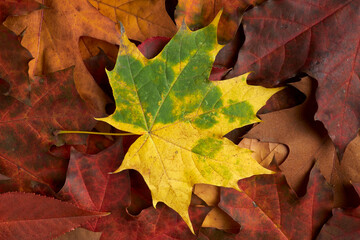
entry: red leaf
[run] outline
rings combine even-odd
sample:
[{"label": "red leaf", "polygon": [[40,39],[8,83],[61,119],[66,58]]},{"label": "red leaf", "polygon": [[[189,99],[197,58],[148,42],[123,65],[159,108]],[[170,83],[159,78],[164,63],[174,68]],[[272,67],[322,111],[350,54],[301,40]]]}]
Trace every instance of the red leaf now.
[{"label": "red leaf", "polygon": [[138,48],[143,55],[147,58],[149,59],[153,58],[161,52],[161,51],[170,40],[170,38],[166,37],[153,37],[148,39],[147,39],[138,46]]},{"label": "red leaf", "polygon": [[[191,233],[186,224],[176,212],[161,204],[155,209],[151,207],[144,210],[137,216],[133,216],[127,213],[126,209],[130,204],[130,183],[127,171],[115,174],[108,174],[108,172],[114,171],[118,166],[123,158],[122,141],[119,140],[108,148],[101,152],[95,155],[86,155],[72,149],[66,182],[62,190],[59,192],[58,197],[71,202],[80,207],[85,207],[90,210],[111,212],[111,215],[88,223],[85,227],[93,231],[99,231],[103,232],[101,239],[162,239],[165,235],[169,239],[195,239],[195,236]],[[198,230],[209,209],[206,207],[192,207],[190,211],[190,216],[194,222],[195,229]]]},{"label": "red leaf", "polygon": [[38,195],[27,193],[21,193],[13,192],[0,195],[0,239],[14,240],[51,239],[67,232],[79,226],[83,223],[92,219],[97,219],[102,216],[106,216],[108,214],[97,212],[89,211],[78,208],[71,204],[54,199]]},{"label": "red leaf", "polygon": [[249,82],[253,84],[260,84],[264,86],[274,86],[302,71],[317,79],[319,83],[317,98],[319,109],[315,117],[324,123],[341,156],[347,144],[355,137],[360,124],[360,83],[359,79],[360,63],[359,59],[360,49],[360,2],[356,0],[332,0],[320,1],[304,0],[300,1],[284,0],[266,2],[259,7],[255,7],[246,14],[243,19],[246,41],[240,51],[236,65],[229,77],[250,71],[255,71],[249,77]]},{"label": "red leaf", "polygon": [[[313,239],[323,224],[327,219],[331,213],[332,203],[332,192],[330,186],[327,185],[319,170],[314,168],[311,173],[306,195],[299,199],[294,192],[288,188],[285,179],[281,174],[256,176],[243,180],[239,181],[239,187],[244,192],[240,192],[233,189],[221,189],[221,199],[219,206],[236,221],[241,225],[240,232],[236,235],[225,233],[222,234],[232,239]],[[221,233],[211,230],[206,230],[203,234],[219,234]]]},{"label": "red leaf", "polygon": [[[345,210],[339,208],[333,209],[333,215],[325,225],[323,226],[317,239],[320,240],[343,239],[360,239],[360,206],[356,207],[358,208]],[[360,197],[360,183],[353,184],[353,185],[357,192]]]},{"label": "red leaf", "polygon": [[[108,174],[115,170],[121,164],[124,154],[120,140],[107,149],[95,155],[84,154],[73,149],[72,148],[65,184],[58,194],[58,197],[63,200],[67,200],[79,206],[96,211],[110,211],[114,209],[124,208],[130,204],[130,183],[127,171],[119,174]],[[86,226],[89,230],[93,230],[97,229],[97,222],[93,222]]]},{"label": "red leaf", "polygon": [[73,67],[65,70],[50,74],[44,77],[37,77],[31,85],[31,92],[30,99],[33,106],[28,106],[12,97],[0,95],[0,143],[0,165],[1,173],[13,179],[18,179],[20,184],[29,181],[26,188],[31,189],[32,180],[49,186],[56,190],[64,182],[67,166],[67,162],[50,154],[50,147],[54,144],[61,145],[64,141],[68,144],[81,144],[85,142],[85,136],[71,134],[61,135],[56,139],[53,134],[54,131],[64,129],[69,130],[90,130],[95,126],[95,121],[92,114],[88,111],[86,106],[77,93],[73,80]]},{"label": "red leaf", "polygon": [[19,16],[20,15],[25,15],[31,12],[32,11],[42,8],[44,6],[39,3],[33,0],[25,0],[27,1],[21,0],[2,0],[0,3],[0,20],[1,24],[4,20],[5,21],[6,17],[13,15]]}]

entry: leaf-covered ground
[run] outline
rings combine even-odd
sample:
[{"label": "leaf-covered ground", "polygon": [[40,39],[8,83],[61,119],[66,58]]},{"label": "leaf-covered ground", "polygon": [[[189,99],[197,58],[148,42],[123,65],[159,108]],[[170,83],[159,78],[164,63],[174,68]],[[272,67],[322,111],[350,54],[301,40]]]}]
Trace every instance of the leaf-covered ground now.
[{"label": "leaf-covered ground", "polygon": [[[123,0],[119,1],[67,0],[0,0],[0,239],[102,239],[202,239],[360,239],[360,233],[360,77],[360,1],[356,0],[194,0]],[[90,131],[100,134],[62,133],[63,131]]]}]

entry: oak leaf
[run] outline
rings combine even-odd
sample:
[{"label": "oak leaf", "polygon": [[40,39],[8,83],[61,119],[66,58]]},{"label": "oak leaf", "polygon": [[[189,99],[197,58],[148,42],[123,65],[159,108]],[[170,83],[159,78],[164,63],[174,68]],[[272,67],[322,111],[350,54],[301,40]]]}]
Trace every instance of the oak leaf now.
[{"label": "oak leaf", "polygon": [[84,99],[96,110],[100,112],[104,110],[105,104],[109,101],[106,96],[96,84],[91,76],[88,72],[85,67],[78,48],[78,44],[80,36],[88,36],[106,41],[114,44],[118,43],[119,34],[114,23],[109,19],[102,15],[85,0],[79,0],[75,1],[69,0],[46,0],[41,2],[47,7],[25,16],[16,16],[7,18],[5,25],[17,34],[19,34],[25,30],[24,35],[21,42],[24,47],[28,49],[34,58],[29,64],[29,72],[30,78],[61,70],[69,67],[75,65],[74,76],[75,82],[80,95]]},{"label": "oak leaf", "polygon": [[0,210],[1,214],[0,221],[0,239],[5,239],[14,240],[21,239],[28,240],[37,239],[42,240],[54,238],[71,230],[80,226],[88,221],[98,219],[99,217],[109,215],[105,213],[90,211],[79,208],[72,204],[64,202],[51,198],[30,193],[9,192],[0,195]]},{"label": "oak leaf", "polygon": [[332,0],[320,1],[304,0],[298,1],[283,0],[279,1],[269,1],[248,11],[244,16],[243,21],[246,40],[239,52],[238,59],[233,71],[228,77],[232,77],[250,71],[256,72],[249,77],[250,83],[266,86],[275,86],[287,79],[293,77],[301,71],[316,79],[319,83],[316,97],[319,108],[314,118],[323,122],[338,150],[338,154],[341,158],[346,146],[356,135],[360,126],[360,102],[359,98],[360,86],[359,76],[360,72],[360,14],[360,2],[356,0]]},{"label": "oak leaf", "polygon": [[208,79],[215,56],[222,47],[217,43],[216,33],[220,13],[215,20],[207,27],[192,33],[184,24],[174,37],[156,58],[149,60],[142,55],[134,44],[130,43],[125,34],[122,35],[117,62],[114,69],[108,72],[116,103],[116,110],[112,115],[97,120],[104,121],[121,130],[141,135],[129,149],[121,166],[116,172],[128,169],[134,169],[140,172],[151,191],[154,207],[160,200],[180,214],[191,229],[191,224],[188,213],[193,184],[203,183],[237,188],[237,180],[257,174],[271,173],[272,172],[262,167],[252,158],[249,150],[240,148],[222,136],[235,128],[250,124],[259,121],[255,114],[265,103],[269,97],[279,90],[246,85],[246,78],[248,74],[225,81],[209,81]]},{"label": "oak leaf", "polygon": [[289,149],[289,154],[285,161],[278,163],[280,169],[285,176],[289,184],[297,193],[301,193],[305,190],[303,184],[307,174],[316,160],[319,164],[319,167],[322,172],[329,183],[331,182],[331,175],[334,164],[337,160],[334,147],[331,141],[321,123],[314,121],[313,117],[316,110],[315,97],[315,81],[309,78],[304,78],[299,82],[291,84],[305,94],[307,98],[303,103],[295,107],[259,115],[262,121],[248,132],[244,137],[258,139],[264,142],[284,143]]},{"label": "oak leaf", "polygon": [[128,37],[141,42],[151,37],[155,37],[159,36],[164,37],[171,37],[175,34],[176,30],[175,24],[167,13],[165,7],[165,0],[114,0],[89,0],[90,3],[103,14],[116,23],[121,22],[125,27]]}]

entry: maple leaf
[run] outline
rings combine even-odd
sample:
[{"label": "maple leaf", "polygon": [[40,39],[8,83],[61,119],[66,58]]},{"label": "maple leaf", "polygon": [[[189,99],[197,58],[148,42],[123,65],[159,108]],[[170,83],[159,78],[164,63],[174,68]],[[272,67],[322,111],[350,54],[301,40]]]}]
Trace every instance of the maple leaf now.
[{"label": "maple leaf", "polygon": [[32,106],[27,105],[10,96],[6,96],[0,95],[0,165],[1,173],[9,177],[13,180],[18,180],[22,190],[29,190],[35,185],[35,181],[49,186],[55,190],[59,188],[65,178],[67,163],[64,159],[53,156],[50,152],[51,145],[74,144],[81,144],[85,142],[83,136],[70,135],[59,138],[54,137],[53,132],[57,129],[67,128],[76,129],[92,129],[96,123],[93,119],[93,115],[88,109],[76,91],[73,81],[73,67],[65,70],[57,72],[41,77],[36,77],[31,84],[31,93],[30,98]]},{"label": "maple leaf", "polygon": [[165,47],[158,56],[150,60],[146,59],[133,44],[129,42],[124,32],[122,35],[118,58],[114,69],[108,73],[116,104],[116,110],[112,115],[97,120],[104,121],[121,130],[141,135],[129,149],[121,166],[116,172],[128,169],[135,169],[143,176],[151,191],[154,207],[160,200],[180,214],[191,229],[191,224],[188,214],[188,207],[190,203],[192,188],[195,183],[204,183],[237,188],[237,180],[257,174],[271,173],[272,172],[260,166],[251,156],[250,150],[241,149],[223,136],[232,129],[259,121],[255,114],[271,95],[280,90],[249,86],[246,83],[247,74],[230,80],[213,82],[208,79],[215,56],[221,48],[216,39],[217,24],[221,14],[207,27],[192,33],[184,24],[174,37]]},{"label": "maple leaf", "polygon": [[263,121],[250,130],[244,137],[259,139],[266,142],[276,142],[284,144],[289,147],[289,154],[286,160],[279,164],[279,168],[286,177],[289,184],[296,192],[300,193],[304,191],[303,184],[307,174],[316,160],[319,164],[319,167],[324,174],[328,182],[332,182],[331,176],[332,169],[334,165],[334,161],[337,161],[335,150],[333,144],[327,134],[321,123],[314,121],[313,117],[316,110],[315,97],[315,82],[309,78],[304,78],[299,82],[291,84],[305,94],[307,98],[303,103],[295,107],[265,114],[258,115]]},{"label": "maple leaf", "polygon": [[250,6],[256,5],[261,3],[266,0],[241,0],[237,1],[227,0],[180,0],[177,5],[175,14],[176,16],[176,22],[180,27],[185,17],[186,24],[192,29],[198,29],[208,25],[215,17],[218,12],[223,8],[223,14],[220,20],[219,25],[218,34],[219,42],[226,42],[231,40],[234,36],[240,24],[241,18],[244,11]]},{"label": "maple leaf", "polygon": [[228,77],[232,77],[250,71],[256,72],[249,78],[250,83],[259,84],[263,86],[274,86],[295,75],[300,71],[304,72],[318,80],[317,101],[319,108],[314,118],[323,122],[337,148],[340,158],[346,146],[355,137],[360,125],[360,102],[359,98],[360,86],[359,78],[360,64],[359,58],[360,50],[359,44],[360,34],[360,2],[356,0],[334,0],[318,1],[304,0],[300,1],[282,0],[266,2],[260,6],[252,9],[244,15],[243,22],[246,40],[238,55],[238,60],[233,71]]},{"label": "maple leaf", "polygon": [[32,13],[25,16],[18,16],[8,17],[4,24],[18,35],[26,29],[21,42],[24,47],[28,49],[34,58],[29,64],[29,72],[30,78],[61,70],[69,67],[75,65],[74,76],[75,82],[80,95],[88,103],[96,110],[103,113],[106,103],[109,101],[107,96],[102,92],[86,69],[77,46],[79,41],[80,36],[87,36],[103,40],[114,44],[118,43],[119,34],[114,23],[109,19],[102,15],[85,0],[46,0],[42,1],[46,8]]},{"label": "maple leaf", "polygon": [[213,229],[203,229],[199,239],[205,239],[205,236],[211,236],[211,239],[313,239],[322,226],[331,214],[333,196],[331,187],[327,184],[317,168],[315,166],[311,172],[306,195],[300,198],[288,187],[284,176],[280,174],[256,176],[239,181],[239,187],[244,192],[239,192],[232,189],[221,188],[221,191],[219,207],[240,224],[241,228],[239,234],[233,234],[227,233]]},{"label": "maple leaf", "polygon": [[[332,217],[328,221],[322,228],[317,238],[317,239],[321,240],[342,239],[358,239],[360,235],[360,207],[352,209],[344,209],[334,208],[332,212]],[[356,190],[358,195],[360,196],[360,183],[354,183],[353,185]]]},{"label": "maple leaf", "polygon": [[14,1],[4,0],[0,2],[0,69],[0,77],[7,82],[11,86],[5,86],[3,92],[0,88],[0,92],[9,95],[16,97],[19,100],[28,103],[29,93],[28,63],[32,57],[28,50],[21,46],[16,35],[2,24],[8,16],[15,15],[24,15],[30,12],[41,8],[40,4],[34,1]]},{"label": "maple leaf", "polygon": [[[159,206],[158,209],[148,208],[142,211],[140,215],[136,216],[129,215],[126,210],[130,203],[130,179],[127,171],[117,174],[107,174],[114,170],[120,163],[124,154],[121,138],[110,147],[95,155],[84,154],[72,149],[66,181],[64,186],[58,194],[58,198],[69,201],[75,204],[76,206],[94,211],[101,211],[112,212],[109,216],[89,222],[83,226],[92,231],[102,231],[101,240],[114,239],[158,239],[164,236],[173,236],[174,239],[194,239],[195,237],[190,231],[178,215],[172,210],[165,206]],[[205,207],[200,208],[196,207],[191,207],[190,214],[194,222],[197,231],[209,209]]]},{"label": "maple leaf", "polygon": [[170,17],[167,13],[165,7],[165,0],[114,0],[89,0],[90,3],[103,14],[108,17],[116,23],[121,22],[124,26],[130,39],[133,39],[141,42],[151,37],[161,36],[164,37],[172,37],[176,31],[175,25]]},{"label": "maple leaf", "polygon": [[12,240],[21,239],[27,240],[38,239],[51,239],[67,232],[90,220],[97,219],[102,216],[109,215],[105,213],[90,211],[78,208],[72,204],[60,201],[56,199],[28,193],[23,193],[14,192],[8,193],[0,194],[0,210],[1,214],[0,225],[0,238]]}]

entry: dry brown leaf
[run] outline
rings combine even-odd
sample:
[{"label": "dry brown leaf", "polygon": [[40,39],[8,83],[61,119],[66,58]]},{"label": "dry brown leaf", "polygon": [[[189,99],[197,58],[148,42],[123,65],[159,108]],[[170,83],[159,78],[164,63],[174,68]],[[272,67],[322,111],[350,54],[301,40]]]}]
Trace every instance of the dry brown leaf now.
[{"label": "dry brown leaf", "polygon": [[331,183],[334,187],[335,196],[335,207],[354,207],[358,205],[360,201],[359,197],[354,188],[352,183],[356,183],[360,182],[360,133],[358,133],[357,137],[349,143],[344,153],[343,157],[341,161],[336,161],[333,170],[331,178]]},{"label": "dry brown leaf", "polygon": [[210,211],[206,217],[203,222],[202,227],[208,227],[215,228],[223,230],[230,230],[239,229],[240,225],[231,218],[231,217],[218,207],[215,207]]},{"label": "dry brown leaf", "polygon": [[350,142],[347,147],[340,165],[342,172],[346,177],[348,180],[355,183],[360,182],[360,134],[359,132],[355,139]]},{"label": "dry brown leaf", "polygon": [[76,229],[69,232],[54,239],[55,240],[86,240],[100,240],[102,232],[94,232],[81,228],[76,228]]},{"label": "dry brown leaf", "polygon": [[274,159],[278,166],[279,165],[285,160],[288,154],[288,149],[282,144],[276,143],[260,142],[259,140],[255,139],[243,138],[238,145],[238,146],[243,148],[247,148],[253,151],[253,158],[258,162],[264,167],[269,167],[270,163],[271,164]]},{"label": "dry brown leaf", "polygon": [[316,82],[309,78],[304,78],[299,82],[293,83],[292,85],[304,93],[307,97],[304,103],[292,108],[260,115],[262,122],[248,132],[244,137],[259,139],[264,142],[276,142],[284,144],[289,148],[289,154],[287,158],[279,167],[285,176],[290,186],[298,193],[304,193],[305,189],[306,179],[311,168],[316,160],[318,161],[320,170],[328,182],[331,182],[332,169],[335,161],[337,161],[334,147],[324,128],[320,122],[315,122],[313,117],[316,110],[316,102],[314,97]]},{"label": "dry brown leaf", "polygon": [[168,37],[172,37],[176,32],[176,28],[174,23],[167,13],[165,7],[165,0],[89,0],[90,3],[104,15],[106,16],[116,23],[121,22],[124,26],[127,36],[132,39],[142,42],[148,38],[157,36]]},{"label": "dry brown leaf", "polygon": [[78,48],[78,44],[80,36],[88,36],[106,41],[110,43],[115,44],[119,42],[120,36],[115,25],[112,21],[101,14],[95,9],[85,0],[79,0],[75,1],[67,0],[43,0],[41,3],[48,7],[25,16],[19,16],[9,17],[4,24],[13,31],[18,34],[26,29],[24,36],[22,40],[22,45],[30,51],[34,58],[29,64],[29,74],[31,78],[35,76],[42,75],[75,65],[74,77],[77,88],[82,98],[86,100],[95,110],[102,111],[107,101],[107,97],[96,84],[84,65]]},{"label": "dry brown leaf", "polygon": [[220,199],[219,197],[220,191],[219,187],[211,185],[203,184],[196,184],[194,187],[194,193],[203,200],[204,200],[207,205],[210,206],[217,206],[217,203],[218,205]]}]

